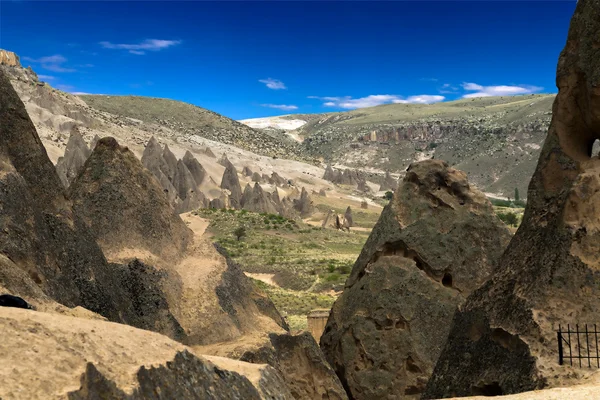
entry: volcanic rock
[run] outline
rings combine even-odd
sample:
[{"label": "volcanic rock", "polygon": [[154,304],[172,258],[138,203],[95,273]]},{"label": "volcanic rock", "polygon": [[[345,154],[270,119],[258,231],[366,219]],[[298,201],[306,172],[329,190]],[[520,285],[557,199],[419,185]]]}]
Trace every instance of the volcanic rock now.
[{"label": "volcanic rock", "polygon": [[491,204],[483,193],[469,186],[465,174],[438,160],[428,160],[411,164],[394,198],[384,209],[352,270],[342,294],[335,303],[320,341],[323,352],[353,399],[378,399],[417,395],[422,392],[445,342],[454,311],[464,300],[466,295],[483,283],[488,277],[510,238],[509,230],[496,216]]},{"label": "volcanic rock", "polygon": [[242,175],[247,177],[251,177],[253,174],[252,170],[247,166],[244,166],[242,171]]},{"label": "volcanic rock", "polygon": [[[67,199],[57,174],[45,151],[25,108],[4,73],[0,72],[0,205],[0,229],[4,233],[0,239],[0,285],[6,292],[23,297],[29,302],[54,300],[67,307],[82,306],[111,320],[146,328],[167,327],[163,333],[176,335],[177,327],[156,297],[156,282],[135,265],[108,264],[93,235]],[[78,178],[85,175],[86,166]],[[152,304],[146,301],[152,296]],[[149,314],[141,315],[142,309]]]},{"label": "volcanic rock", "polygon": [[260,183],[263,182],[263,178],[262,177],[258,172],[254,172],[252,175],[251,180],[254,182]]},{"label": "volcanic rock", "polygon": [[314,208],[312,200],[304,187],[303,186],[299,200],[294,199],[293,204],[293,208],[299,213],[301,217],[306,217],[310,215],[314,212]]},{"label": "volcanic rock", "polygon": [[64,156],[59,158],[56,167],[57,172],[65,188],[67,188],[76,177],[90,154],[90,150],[77,129],[73,129],[66,146]]},{"label": "volcanic rock", "polygon": [[[275,399],[290,400],[294,399],[281,375],[271,366],[251,364],[219,357],[196,355],[193,350],[160,334],[109,322],[70,317],[26,310],[1,308],[0,313],[0,329],[4,334],[0,348],[4,362],[0,366],[3,382],[0,386],[0,398],[93,400],[98,399],[145,400],[175,399],[186,400],[209,399]],[[35,349],[35,356],[23,357],[23,345]],[[34,378],[44,376],[42,380]]]},{"label": "volcanic rock", "polygon": [[255,212],[260,213],[268,213],[275,214],[278,212],[275,205],[263,190],[259,184],[255,183],[250,196],[244,204],[244,209]]},{"label": "volcanic rock", "polygon": [[220,187],[222,189],[226,189],[230,191],[230,206],[233,208],[239,209],[241,205],[242,190],[236,170],[232,163],[227,160],[226,168],[223,175]]},{"label": "volcanic rock", "polygon": [[325,170],[323,177],[323,179],[328,181],[332,181],[336,178],[335,173],[331,166],[328,165]]},{"label": "volcanic rock", "polygon": [[482,287],[470,295],[463,307],[455,314],[449,337],[425,392],[424,398],[473,395],[485,393],[508,394],[531,390],[548,385],[566,385],[581,376],[579,370],[558,366],[558,343],[556,331],[559,324],[563,326],[595,322],[600,319],[600,273],[599,269],[600,229],[598,214],[600,203],[600,159],[590,156],[594,141],[600,138],[600,61],[598,57],[600,22],[600,0],[580,0],[571,21],[566,45],[559,58],[557,72],[558,93],[553,106],[552,121],[534,174],[529,185],[526,211],[520,227],[500,260],[498,272]]},{"label": "volcanic rock", "polygon": [[394,191],[397,189],[398,183],[390,174],[389,171],[386,171],[384,179],[380,186],[379,191]]},{"label": "volcanic rock", "polygon": [[182,160],[185,165],[192,175],[195,181],[197,186],[201,185],[206,175],[207,174],[205,170],[195,157],[187,150]]},{"label": "volcanic rock", "polygon": [[274,185],[277,186],[283,186],[287,184],[288,182],[287,180],[280,176],[277,172],[273,172],[269,180],[269,183]]},{"label": "volcanic rock", "polygon": [[173,181],[177,168],[177,159],[173,153],[172,153],[167,144],[165,144],[162,156],[165,161],[168,168],[168,171],[163,171],[169,178],[172,182]]},{"label": "volcanic rock", "polygon": [[243,192],[240,203],[242,208],[244,208],[244,205],[249,201],[252,196],[252,188],[250,184],[246,184],[246,185]]},{"label": "volcanic rock", "polygon": [[349,398],[334,371],[328,364],[314,339],[310,333],[304,332],[297,335],[285,334],[270,334],[268,344],[254,351],[248,351],[242,355],[241,360],[254,363],[267,364],[279,371],[295,399],[311,400],[315,399],[342,400]]},{"label": "volcanic rock", "polygon": [[348,228],[349,228],[353,226],[353,220],[352,211],[350,206],[348,206],[345,212],[344,217],[347,223]]},{"label": "volcanic rock", "polygon": [[[85,220],[106,254],[119,251],[125,248],[143,249],[164,258],[176,258],[184,252],[191,238],[191,232],[174,212],[161,188],[131,151],[127,148],[120,146],[114,138],[108,137],[100,140],[81,173],[71,186],[69,192],[75,212]],[[179,163],[184,168],[185,164]],[[189,178],[193,181],[188,171]]]}]

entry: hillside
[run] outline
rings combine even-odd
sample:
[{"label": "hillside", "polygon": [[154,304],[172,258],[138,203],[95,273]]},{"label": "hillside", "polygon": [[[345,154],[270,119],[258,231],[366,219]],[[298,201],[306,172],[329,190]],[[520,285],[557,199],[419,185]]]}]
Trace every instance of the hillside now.
[{"label": "hillside", "polygon": [[197,136],[231,145],[259,154],[284,158],[299,159],[298,153],[294,142],[275,138],[265,133],[206,109],[182,102],[168,99],[134,96],[82,95],[80,96],[90,107],[115,115],[134,119],[163,126],[178,132],[185,139]]},{"label": "hillside", "polygon": [[328,163],[352,167],[403,172],[410,162],[430,158],[443,159],[451,165],[468,173],[470,180],[483,190],[502,196],[513,196],[515,187],[524,194],[539,154],[539,150],[549,123],[554,94],[506,97],[486,97],[431,104],[392,104],[343,112],[318,115],[290,115],[279,118],[306,121],[302,126],[291,133],[304,139],[303,146],[306,153],[323,159]]}]

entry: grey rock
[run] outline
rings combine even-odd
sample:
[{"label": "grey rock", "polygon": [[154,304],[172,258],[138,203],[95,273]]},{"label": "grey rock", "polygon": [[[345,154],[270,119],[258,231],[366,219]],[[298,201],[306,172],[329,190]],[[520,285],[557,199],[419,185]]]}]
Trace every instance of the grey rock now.
[{"label": "grey rock", "polygon": [[205,178],[207,174],[204,168],[192,154],[187,150],[182,160],[185,165],[192,175],[195,181],[197,186],[201,185]]}]

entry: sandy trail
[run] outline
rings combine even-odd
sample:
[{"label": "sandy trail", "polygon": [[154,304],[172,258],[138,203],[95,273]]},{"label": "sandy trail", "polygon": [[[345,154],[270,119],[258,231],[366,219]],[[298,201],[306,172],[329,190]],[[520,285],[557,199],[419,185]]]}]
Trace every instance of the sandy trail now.
[{"label": "sandy trail", "polygon": [[261,273],[251,273],[245,272],[245,275],[251,278],[262,281],[263,282],[272,286],[279,287],[280,287],[274,280],[274,278],[275,274]]}]

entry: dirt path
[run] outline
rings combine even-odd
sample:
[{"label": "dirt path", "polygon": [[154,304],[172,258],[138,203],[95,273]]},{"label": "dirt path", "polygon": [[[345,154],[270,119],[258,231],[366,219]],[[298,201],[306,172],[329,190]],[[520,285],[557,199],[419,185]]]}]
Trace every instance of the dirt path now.
[{"label": "dirt path", "polygon": [[280,288],[280,287],[273,279],[275,275],[276,274],[260,273],[251,273],[245,272],[245,275],[249,277],[254,279],[259,280],[267,284]]}]

